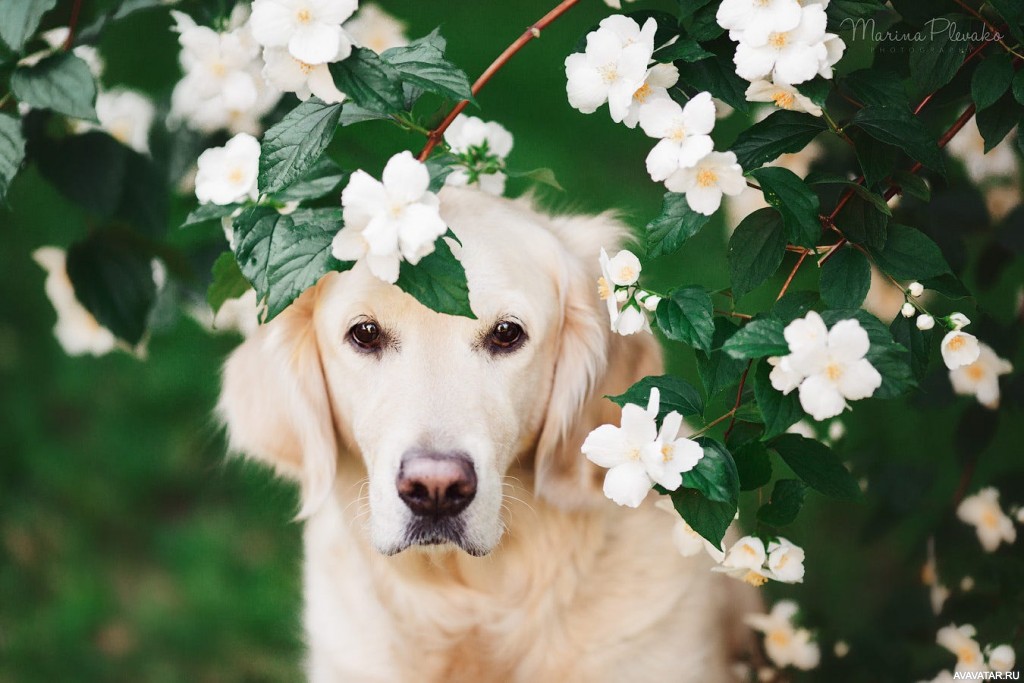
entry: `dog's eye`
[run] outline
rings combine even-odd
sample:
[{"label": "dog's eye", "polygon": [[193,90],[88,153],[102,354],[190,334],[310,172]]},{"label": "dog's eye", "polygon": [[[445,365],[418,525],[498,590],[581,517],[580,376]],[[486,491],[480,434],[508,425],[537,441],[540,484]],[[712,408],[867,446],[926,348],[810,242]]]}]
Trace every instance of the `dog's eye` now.
[{"label": "dog's eye", "polygon": [[366,350],[372,350],[378,348],[381,342],[381,332],[378,324],[372,321],[366,321],[355,324],[349,331],[349,335],[353,342],[360,348]]},{"label": "dog's eye", "polygon": [[521,326],[516,323],[509,321],[501,321],[495,325],[490,336],[490,344],[497,349],[510,349],[520,344],[524,337],[524,332]]}]

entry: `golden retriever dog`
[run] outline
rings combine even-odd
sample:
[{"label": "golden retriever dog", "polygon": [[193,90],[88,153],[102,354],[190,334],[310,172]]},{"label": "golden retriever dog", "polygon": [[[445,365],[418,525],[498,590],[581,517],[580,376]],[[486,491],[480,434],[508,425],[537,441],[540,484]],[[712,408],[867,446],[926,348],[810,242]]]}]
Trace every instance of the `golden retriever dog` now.
[{"label": "golden retriever dog", "polygon": [[599,249],[614,250],[628,234],[612,217],[550,217],[526,202],[500,199],[471,190],[446,189],[441,195],[443,217],[463,244],[452,246],[466,268],[475,320],[434,313],[394,286],[376,279],[361,263],[345,273],[331,273],[243,343],[226,363],[219,409],[234,451],[259,459],[300,485],[305,532],[304,583],[309,680],[324,682],[663,682],[733,680],[733,658],[746,639],[741,615],[757,607],[746,586],[710,571],[709,557],[681,557],[671,541],[674,517],[653,506],[653,493],[639,509],[619,508],[600,493],[604,471],[592,466],[579,451],[587,433],[603,423],[619,423],[619,409],[603,396],[622,392],[639,378],[663,372],[659,346],[651,335],[615,336],[596,292]]}]

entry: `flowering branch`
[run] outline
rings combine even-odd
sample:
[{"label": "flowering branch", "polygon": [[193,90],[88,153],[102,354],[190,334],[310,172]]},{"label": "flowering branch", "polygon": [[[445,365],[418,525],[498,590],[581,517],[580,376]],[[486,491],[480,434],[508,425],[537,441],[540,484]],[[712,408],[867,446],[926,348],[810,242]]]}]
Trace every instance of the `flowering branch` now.
[{"label": "flowering branch", "polygon": [[[578,3],[579,0],[564,0],[533,24],[498,56],[473,84],[472,92],[475,96],[508,61],[531,40],[540,37],[541,31]],[[428,140],[417,158],[421,161],[425,161],[442,138],[445,132],[455,119],[469,104],[468,100],[462,100],[453,108],[441,123],[428,134]]]}]

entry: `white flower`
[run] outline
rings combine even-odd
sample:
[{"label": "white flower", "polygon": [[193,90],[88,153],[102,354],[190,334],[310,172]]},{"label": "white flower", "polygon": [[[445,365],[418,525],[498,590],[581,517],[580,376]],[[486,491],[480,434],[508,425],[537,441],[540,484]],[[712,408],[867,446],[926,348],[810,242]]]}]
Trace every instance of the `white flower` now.
[{"label": "white flower", "polygon": [[725,555],[721,548],[716,547],[692,528],[679,515],[675,509],[670,498],[663,496],[655,503],[655,507],[659,508],[673,516],[676,521],[672,531],[673,542],[682,556],[689,557],[697,555],[704,551],[716,562],[721,562]]},{"label": "white flower", "polygon": [[241,133],[234,136],[222,147],[208,149],[199,156],[195,191],[200,203],[211,203],[225,205],[244,200],[248,198],[254,199],[258,197],[257,178],[259,169],[260,147],[259,142],[249,134]]},{"label": "white flower", "polygon": [[253,38],[265,47],[286,47],[289,53],[298,60],[307,64],[319,64],[346,59],[351,52],[351,41],[340,25],[354,13],[358,5],[357,0],[254,0],[250,24]]},{"label": "white flower", "polygon": [[998,408],[1000,397],[998,378],[1013,371],[1013,367],[1010,362],[999,357],[988,345],[979,342],[979,357],[973,363],[950,370],[950,380],[954,390],[958,395],[975,395],[980,404],[993,410]]},{"label": "white flower", "polygon": [[265,65],[262,72],[267,81],[276,88],[284,92],[292,92],[304,102],[312,95],[329,104],[344,102],[346,96],[336,86],[327,64],[310,64],[297,60],[286,48],[265,48],[263,55]]},{"label": "white flower", "polygon": [[641,110],[639,116],[640,125],[648,136],[661,139],[646,158],[647,169],[653,181],[662,182],[680,168],[690,168],[713,151],[713,142],[709,135],[715,125],[715,107],[709,93],[703,92],[695,96],[683,107],[672,99],[660,99],[650,103]]},{"label": "white flower", "polygon": [[342,261],[364,260],[370,271],[379,278],[390,283],[397,282],[401,260],[414,264],[434,251],[436,239],[448,230],[439,213],[438,196],[428,190],[430,179],[427,167],[406,151],[391,157],[384,169],[381,182],[361,170],[354,172],[341,197],[345,226],[333,239],[332,254]]},{"label": "white flower", "polygon": [[955,331],[967,326],[971,323],[970,319],[964,314],[959,312],[955,312],[948,316],[948,321]]},{"label": "white flower", "polygon": [[592,113],[607,101],[613,121],[620,122],[625,118],[632,102],[634,93],[644,85],[652,53],[656,23],[653,18],[648,19],[642,28],[633,20],[620,15],[613,15],[601,21],[597,30],[588,34],[585,52],[571,54],[565,61],[568,100],[571,105],[583,113]]},{"label": "white flower", "polygon": [[149,154],[149,133],[155,114],[155,107],[150,99],[135,91],[124,89],[113,89],[98,93],[95,105],[96,113],[101,127],[121,143],[142,154]]},{"label": "white flower", "polygon": [[750,83],[745,93],[746,100],[752,102],[770,102],[782,109],[808,113],[814,116],[822,116],[822,109],[811,100],[799,92],[794,86],[783,84],[775,84],[763,78]]},{"label": "white flower", "polygon": [[796,628],[792,620],[799,611],[795,602],[787,600],[776,602],[769,614],[747,614],[743,621],[753,629],[764,634],[764,644],[766,653],[775,665],[781,667],[793,666],[802,670],[809,670],[817,667],[820,662],[820,650],[818,644],[813,641],[811,632],[804,628]]},{"label": "white flower", "polygon": [[646,497],[653,484],[657,483],[670,490],[675,490],[681,485],[683,473],[692,469],[703,456],[703,450],[695,441],[678,437],[683,417],[673,410],[664,418],[661,431],[657,432],[655,421],[659,408],[660,394],[657,388],[651,388],[647,410],[630,403],[622,408],[621,427],[605,424],[592,431],[585,440],[581,450],[587,458],[599,466],[609,469],[604,482],[604,494],[619,505],[637,507]]},{"label": "white flower", "polygon": [[1016,657],[1014,649],[1009,644],[1002,644],[987,650],[988,667],[996,672],[1008,672],[1012,671],[1016,663]]},{"label": "white flower", "polygon": [[672,100],[667,90],[676,84],[679,76],[678,69],[672,64],[655,64],[648,71],[643,85],[634,92],[629,108],[622,122],[629,128],[634,128],[640,120],[640,115],[644,108],[653,103],[662,100]]},{"label": "white flower", "polygon": [[444,137],[451,151],[462,158],[467,167],[454,170],[446,179],[446,184],[461,186],[476,184],[485,192],[498,196],[504,193],[506,174],[500,170],[494,170],[494,167],[504,168],[504,163],[513,146],[513,137],[507,129],[495,122],[486,122],[479,118],[460,114],[445,132]]},{"label": "white flower", "polygon": [[901,308],[901,315],[906,318],[912,318],[916,314],[917,310],[913,303],[909,302],[905,302]]},{"label": "white flower", "polygon": [[919,282],[912,282],[908,287],[908,291],[911,296],[916,298],[922,296],[924,292],[924,286]]},{"label": "white flower", "polygon": [[721,27],[729,30],[731,39],[735,41],[745,41],[764,45],[771,33],[790,31],[799,25],[801,18],[801,4],[796,0],[724,0],[716,13],[716,20]]},{"label": "white flower", "polygon": [[994,552],[1002,542],[1012,544],[1016,539],[1016,530],[1011,519],[1004,514],[999,503],[999,493],[997,489],[991,487],[983,489],[974,495],[966,497],[959,505],[956,512],[959,519],[965,523],[975,526],[980,543],[986,552]]},{"label": "white flower", "polygon": [[54,247],[42,247],[33,252],[33,258],[47,273],[45,284],[45,291],[57,314],[57,320],[54,330],[55,336],[66,353],[73,356],[88,354],[95,356],[103,355],[113,350],[117,344],[115,336],[106,328],[101,325],[96,319],[76,298],[73,286],[66,272],[66,255],[64,250]]},{"label": "white flower", "polygon": [[770,572],[763,566],[767,559],[767,554],[764,544],[758,537],[746,536],[738,540],[729,550],[720,565],[712,568],[712,571],[723,572],[733,577],[744,581],[754,586],[760,586],[768,581]]},{"label": "white flower", "polygon": [[599,258],[602,274],[598,281],[598,293],[601,299],[605,301],[609,315],[611,330],[621,335],[630,335],[643,330],[649,331],[650,327],[646,317],[639,307],[646,299],[643,295],[647,295],[633,286],[638,280],[641,269],[639,259],[627,250],[620,251],[613,259],[609,259],[606,251],[602,248]]},{"label": "white flower", "polygon": [[976,337],[957,329],[947,333],[942,340],[940,347],[943,360],[947,367],[952,370],[974,363],[980,357],[980,346]]},{"label": "white flower", "polygon": [[786,583],[802,583],[805,571],[803,564],[805,557],[804,550],[786,539],[781,537],[776,541],[770,542],[768,548],[768,567],[772,573],[771,578]]},{"label": "white flower", "polygon": [[963,625],[958,627],[954,624],[939,629],[936,636],[937,643],[957,656],[956,672],[968,672],[985,671],[986,667],[980,646],[975,639],[976,631],[973,626]]},{"label": "white flower", "polygon": [[704,215],[712,215],[720,206],[723,194],[732,196],[740,194],[746,186],[742,169],[736,161],[736,155],[732,152],[711,152],[701,159],[692,167],[679,169],[666,179],[664,184],[669,191],[686,193],[687,202],[691,209]]},{"label": "white flower", "polygon": [[773,31],[767,34],[744,32],[743,39],[737,47],[734,59],[737,74],[747,80],[752,81],[769,78],[776,84],[782,83],[794,85],[810,80],[829,62],[829,51],[825,44],[827,19],[824,11],[818,4],[801,8],[800,21],[793,29]]},{"label": "white flower", "polygon": [[[784,333],[791,352],[789,356],[777,359],[770,377],[774,388],[787,394],[798,386],[801,405],[806,412],[819,421],[839,415],[847,406],[846,401],[867,398],[881,385],[882,377],[865,357],[870,347],[868,335],[855,319],[841,320],[829,331],[818,313],[811,311],[802,319],[797,319],[786,328]],[[797,383],[799,375],[804,377]]]},{"label": "white flower", "polygon": [[380,53],[391,48],[404,46],[408,44],[408,40],[405,34],[406,25],[374,4],[364,4],[353,17],[344,23],[343,28],[354,43]]},{"label": "white flower", "polygon": [[916,321],[916,325],[919,330],[926,331],[934,328],[935,322],[934,318],[930,315],[926,314],[921,314]]}]

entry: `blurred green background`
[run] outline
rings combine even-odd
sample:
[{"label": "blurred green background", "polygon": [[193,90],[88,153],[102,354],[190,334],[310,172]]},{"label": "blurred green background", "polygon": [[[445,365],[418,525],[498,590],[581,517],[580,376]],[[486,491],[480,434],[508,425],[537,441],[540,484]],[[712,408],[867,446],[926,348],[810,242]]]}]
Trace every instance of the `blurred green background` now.
[{"label": "blurred green background", "polygon": [[[164,316],[142,361],[118,352],[102,358],[67,358],[50,333],[56,317],[43,291],[44,272],[31,261],[31,251],[42,245],[66,246],[90,229],[86,217],[28,168],[17,178],[0,219],[0,472],[0,681],[292,681],[301,678],[300,526],[290,520],[297,507],[293,490],[254,466],[226,458],[223,435],[210,416],[218,390],[218,367],[239,339],[209,333],[187,316]],[[953,521],[950,505],[963,459],[979,458],[972,489],[993,481],[1004,491],[1004,503],[1024,503],[1021,469],[1023,383],[1013,378],[999,421],[965,399],[953,400],[942,370],[936,366],[924,393],[905,402],[865,401],[844,417],[848,435],[835,447],[869,483],[869,501],[863,505],[828,503],[814,496],[788,536],[806,547],[808,573],[803,587],[770,587],[769,594],[797,598],[822,641],[823,665],[805,680],[903,680],[950,664],[934,646],[934,630],[951,619],[932,617],[919,576],[928,531],[940,520],[951,532],[938,546],[950,586],[970,571],[977,587],[950,604],[982,628],[982,642],[1008,642],[1024,609],[1019,592],[1006,594],[1005,571],[1024,571],[1021,544],[1000,551],[1003,564],[988,561],[970,530]],[[650,145],[641,132],[611,123],[605,110],[584,117],[566,103],[562,62],[579,37],[609,12],[599,0],[585,0],[516,57],[480,95],[481,116],[502,122],[517,138],[510,162],[514,169],[551,168],[567,192],[539,190],[543,204],[567,211],[620,210],[626,220],[639,228],[659,212],[662,190],[648,179],[643,164]],[[381,2],[383,7],[407,22],[412,38],[441,25],[453,60],[474,77],[552,1],[462,2]],[[178,74],[176,40],[166,8],[140,12],[108,29],[99,46],[107,64],[103,84],[141,88],[165,104]],[[675,256],[648,265],[657,283],[686,281],[718,289],[728,286],[724,229],[717,221]],[[423,143],[384,124],[369,123],[340,131],[330,152],[341,165],[377,173],[391,153]],[[1013,306],[1024,272],[1017,262],[987,287],[984,316],[978,334],[1006,340],[996,350],[1024,368]],[[171,241],[213,258],[224,243],[218,228],[172,231]],[[741,310],[756,312],[769,304],[791,262],[787,260],[781,274],[742,302]],[[697,383],[691,350],[669,348],[672,368]],[[715,129],[722,150],[747,121],[737,114]],[[792,289],[815,288],[816,268],[804,268]],[[63,2],[46,18],[49,25],[65,24],[71,2]],[[841,661],[830,654],[836,638],[851,643],[851,655]],[[712,398],[709,418],[726,411],[732,395]],[[210,260],[192,259],[197,292]],[[845,149],[830,150],[826,165],[849,163]],[[981,239],[963,245],[966,254],[977,255]],[[178,219],[191,207],[188,197],[175,208]],[[640,4],[643,9],[676,7],[666,2]],[[758,501],[747,493],[744,514]],[[527,189],[513,181],[512,194]]]}]

